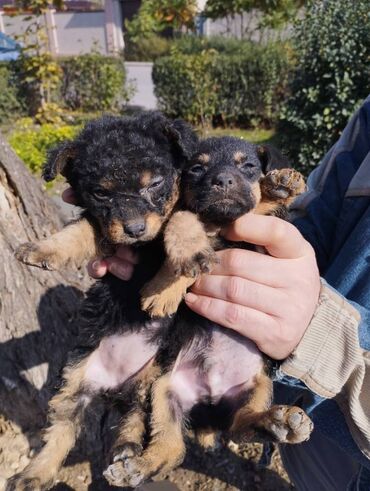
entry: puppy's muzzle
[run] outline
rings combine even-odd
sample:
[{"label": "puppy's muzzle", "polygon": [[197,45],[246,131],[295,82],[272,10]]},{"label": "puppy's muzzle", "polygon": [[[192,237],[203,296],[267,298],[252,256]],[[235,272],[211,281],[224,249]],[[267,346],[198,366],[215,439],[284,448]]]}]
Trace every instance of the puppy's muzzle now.
[{"label": "puppy's muzzle", "polygon": [[126,222],[124,225],[124,231],[129,237],[134,238],[139,238],[145,234],[146,230],[146,224],[144,220],[136,220],[134,221]]},{"label": "puppy's muzzle", "polygon": [[235,188],[237,184],[235,176],[234,176],[230,173],[222,172],[213,177],[212,182],[212,187],[213,187],[220,191],[227,192],[231,191]]}]

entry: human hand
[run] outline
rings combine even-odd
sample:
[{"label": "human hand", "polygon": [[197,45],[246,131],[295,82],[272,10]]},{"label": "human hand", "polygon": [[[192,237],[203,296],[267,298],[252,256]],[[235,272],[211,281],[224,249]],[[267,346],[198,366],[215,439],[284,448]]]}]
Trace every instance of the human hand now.
[{"label": "human hand", "polygon": [[187,304],[192,310],[225,327],[231,328],[254,341],[260,350],[274,359],[284,359],[295,349],[303,336],[316,309],[320,290],[320,279],[314,252],[311,246],[293,225],[275,217],[247,214],[234,222],[227,230],[226,237],[230,240],[247,242],[265,247],[270,255],[264,255],[257,252],[238,249],[230,249],[218,252],[219,263],[210,274],[201,276],[185,299]]},{"label": "human hand", "polygon": [[[108,272],[125,281],[129,280],[132,276],[135,264],[138,262],[138,258],[131,248],[122,245],[117,247],[116,251],[114,256],[102,259],[100,258],[96,258],[88,263],[87,269],[90,276],[96,279],[101,278]],[[68,203],[73,204],[76,202],[72,188],[67,188],[62,194],[62,199]]]}]

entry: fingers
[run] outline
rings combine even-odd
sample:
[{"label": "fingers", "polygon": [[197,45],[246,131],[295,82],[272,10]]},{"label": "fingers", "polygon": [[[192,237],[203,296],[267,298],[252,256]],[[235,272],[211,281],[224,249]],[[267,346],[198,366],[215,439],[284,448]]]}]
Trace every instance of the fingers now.
[{"label": "fingers", "polygon": [[187,293],[185,300],[188,305],[192,310],[214,322],[226,327],[230,328],[249,338],[256,343],[259,347],[265,345],[270,337],[269,332],[273,332],[277,324],[272,316],[254,309],[214,298]]},{"label": "fingers", "polygon": [[261,311],[267,314],[277,316],[280,312],[281,304],[285,299],[284,292],[279,289],[274,288],[241,278],[237,276],[216,276],[204,275],[201,279],[196,282],[191,291],[198,295],[215,298]]},{"label": "fingers", "polygon": [[228,229],[225,235],[229,240],[249,242],[253,244],[264,246],[273,257],[280,258],[292,259],[302,257],[312,248],[293,225],[276,217],[256,215],[251,213],[245,215],[234,222]]},{"label": "fingers", "polygon": [[109,272],[122,280],[126,281],[130,279],[133,273],[134,269],[134,265],[132,263],[120,259],[115,256],[105,259],[105,261],[107,264],[107,268]]},{"label": "fingers", "polygon": [[71,204],[75,204],[76,202],[74,191],[69,187],[63,191],[61,196],[64,201]]},{"label": "fingers", "polygon": [[106,274],[108,270],[108,266],[106,262],[104,260],[100,259],[96,259],[93,261],[89,262],[87,267],[88,273],[92,278],[97,279],[101,278]]},{"label": "fingers", "polygon": [[103,259],[96,259],[88,264],[88,271],[89,275],[96,279],[102,278],[107,272],[109,272],[122,280],[126,281],[130,279],[133,273],[135,264],[138,264],[138,255],[130,248],[126,246],[118,246],[115,256]]},{"label": "fingers", "polygon": [[115,256],[116,256],[121,259],[128,262],[133,265],[138,264],[139,260],[139,256],[138,255],[132,248],[125,246],[119,246],[116,251]]},{"label": "fingers", "polygon": [[[281,269],[286,267],[286,260],[274,258],[257,252],[238,249],[228,249],[217,252],[219,263],[214,266],[210,274],[212,275],[235,276],[266,285],[278,288],[282,286],[286,283],[286,277],[282,278]],[[203,276],[200,279],[202,282]]]}]

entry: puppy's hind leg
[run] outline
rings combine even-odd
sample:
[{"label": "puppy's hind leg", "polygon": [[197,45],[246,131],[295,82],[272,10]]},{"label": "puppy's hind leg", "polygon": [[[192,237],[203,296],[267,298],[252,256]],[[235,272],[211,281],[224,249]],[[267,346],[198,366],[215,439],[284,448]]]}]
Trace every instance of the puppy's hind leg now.
[{"label": "puppy's hind leg", "polygon": [[42,491],[48,489],[53,483],[59,470],[68,454],[74,446],[80,431],[84,409],[89,401],[87,395],[83,393],[82,384],[86,359],[77,365],[66,369],[64,375],[65,385],[50,402],[49,420],[51,424],[44,434],[45,445],[24,470],[10,479],[7,484],[6,491]]},{"label": "puppy's hind leg", "polygon": [[270,406],[272,381],[265,375],[261,374],[258,378],[254,391],[252,395],[245,405],[240,408],[235,415],[234,420],[229,434],[230,438],[236,442],[248,440],[267,441],[273,441],[279,443],[299,443],[308,440],[313,428],[313,423],[303,410],[298,407],[292,406]]},{"label": "puppy's hind leg", "polygon": [[182,416],[177,414],[171,403],[170,390],[170,374],[166,374],[161,377],[154,383],[152,391],[152,411],[150,443],[141,456],[137,456],[115,464],[115,471],[120,474],[121,478],[120,483],[116,482],[115,485],[120,486],[126,485],[134,487],[138,486],[143,482],[159,472],[171,470],[182,462],[185,455],[185,446],[182,429]]}]

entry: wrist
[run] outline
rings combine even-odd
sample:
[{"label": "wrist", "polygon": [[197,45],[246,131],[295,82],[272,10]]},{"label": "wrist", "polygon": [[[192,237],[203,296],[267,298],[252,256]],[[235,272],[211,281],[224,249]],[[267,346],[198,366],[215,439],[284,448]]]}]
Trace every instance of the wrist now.
[{"label": "wrist", "polygon": [[357,350],[359,346],[358,339],[358,327],[360,320],[360,314],[347,300],[329,286],[322,280],[318,304],[314,314],[301,340],[293,351],[281,365],[281,370],[284,374],[301,380],[312,390],[323,397],[332,397],[340,391],[348,368],[351,364],[351,353]]}]

